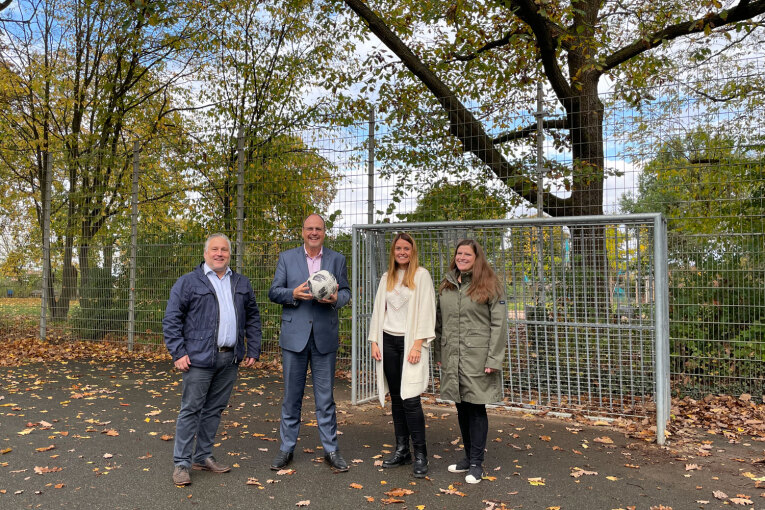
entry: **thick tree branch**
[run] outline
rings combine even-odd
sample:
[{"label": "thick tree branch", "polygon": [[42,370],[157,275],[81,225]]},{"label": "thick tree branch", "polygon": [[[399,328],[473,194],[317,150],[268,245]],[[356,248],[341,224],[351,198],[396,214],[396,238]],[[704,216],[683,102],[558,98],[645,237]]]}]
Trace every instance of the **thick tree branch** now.
[{"label": "thick tree branch", "polygon": [[[533,134],[535,134],[537,130],[537,123],[533,123],[525,127],[512,131],[500,134],[500,135],[492,140],[492,143],[496,145],[502,144],[507,142],[526,138]],[[566,119],[560,118],[562,119],[543,120],[543,128],[548,129],[560,129],[564,130],[568,129],[568,123]]]},{"label": "thick tree branch", "polygon": [[563,33],[560,29],[539,13],[541,6],[533,0],[504,0],[500,3],[514,11],[517,17],[529,26],[535,37],[540,59],[549,82],[559,98],[568,98],[575,95],[565,75],[558,64],[558,49],[560,42],[557,34]]},{"label": "thick tree branch", "polygon": [[704,32],[707,28],[712,29],[746,20],[765,13],[765,0],[759,0],[752,2],[748,0],[741,0],[735,7],[712,14],[693,20],[669,26],[632,43],[617,51],[605,59],[604,72],[610,70],[642,53],[659,46],[664,42],[691,34]]},{"label": "thick tree branch", "polygon": [[[465,150],[470,152],[487,165],[495,175],[517,194],[532,203],[536,202],[536,185],[521,173],[522,167],[511,164],[495,146],[481,124],[475,117],[460,101],[448,86],[442,82],[380,18],[361,0],[343,0],[367,24],[369,28],[431,92],[440,103],[448,115],[450,132],[462,143]],[[549,193],[544,193],[544,208],[549,211],[565,211],[566,200]]]},{"label": "thick tree branch", "polygon": [[453,54],[453,60],[464,62],[467,62],[479,57],[478,56],[482,53],[507,45],[513,35],[517,35],[523,33],[522,31],[516,30],[507,33],[505,36],[500,39],[489,42],[474,52],[465,55]]},{"label": "thick tree branch", "polygon": [[2,11],[7,8],[11,4],[12,0],[5,0],[1,2],[0,3],[0,11]]}]

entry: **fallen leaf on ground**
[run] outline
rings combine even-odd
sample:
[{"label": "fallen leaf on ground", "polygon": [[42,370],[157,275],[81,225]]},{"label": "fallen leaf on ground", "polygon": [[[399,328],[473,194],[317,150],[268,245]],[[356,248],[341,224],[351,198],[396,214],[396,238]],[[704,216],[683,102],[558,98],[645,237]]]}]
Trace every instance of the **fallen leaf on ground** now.
[{"label": "fallen leaf on ground", "polygon": [[409,489],[400,488],[396,488],[391,490],[384,493],[385,494],[392,497],[400,497],[413,494],[415,492]]},{"label": "fallen leaf on ground", "polygon": [[58,467],[55,467],[51,468],[47,466],[43,467],[37,466],[34,467],[34,472],[37,474],[42,474],[62,471],[62,468]]},{"label": "fallen leaf on ground", "polygon": [[597,475],[598,473],[594,471],[587,471],[579,468],[575,468],[575,470],[570,473],[570,477],[571,476],[575,478],[578,478],[584,475]]}]

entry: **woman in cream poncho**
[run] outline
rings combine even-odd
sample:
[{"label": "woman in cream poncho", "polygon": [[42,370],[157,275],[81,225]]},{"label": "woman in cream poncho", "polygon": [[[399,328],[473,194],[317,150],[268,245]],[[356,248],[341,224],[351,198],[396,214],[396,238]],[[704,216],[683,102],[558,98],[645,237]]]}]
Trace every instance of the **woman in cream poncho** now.
[{"label": "woman in cream poncho", "polygon": [[435,294],[432,280],[428,271],[419,266],[416,245],[411,236],[405,233],[399,233],[394,237],[390,251],[388,269],[382,276],[375,299],[369,334],[373,359],[378,361],[377,380],[380,402],[384,406],[386,392],[390,391],[396,444],[396,449],[391,457],[383,461],[383,467],[395,467],[413,462],[408,443],[411,436],[414,455],[413,474],[420,479],[426,475],[428,467],[425,433],[425,421],[420,399],[421,393],[426,389],[429,376],[429,356],[427,350],[435,335]]}]

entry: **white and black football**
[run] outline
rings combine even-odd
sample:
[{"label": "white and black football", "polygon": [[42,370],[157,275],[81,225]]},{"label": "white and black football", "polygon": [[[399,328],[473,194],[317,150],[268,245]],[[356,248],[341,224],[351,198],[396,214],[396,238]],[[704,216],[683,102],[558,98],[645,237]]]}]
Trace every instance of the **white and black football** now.
[{"label": "white and black football", "polygon": [[328,270],[320,270],[309,277],[308,282],[309,290],[315,300],[322,300],[326,299],[335,293],[338,288],[338,284],[334,275],[332,275]]}]

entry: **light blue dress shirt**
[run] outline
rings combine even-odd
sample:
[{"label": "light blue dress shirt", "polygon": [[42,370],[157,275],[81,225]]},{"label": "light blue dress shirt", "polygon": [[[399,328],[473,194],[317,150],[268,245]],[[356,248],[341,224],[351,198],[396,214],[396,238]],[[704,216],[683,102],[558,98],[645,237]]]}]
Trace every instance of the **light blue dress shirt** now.
[{"label": "light blue dress shirt", "polygon": [[237,338],[237,320],[231,288],[231,278],[232,270],[228,267],[222,279],[205,263],[203,267],[205,273],[215,290],[219,306],[219,323],[217,343],[218,347],[235,347]]}]

